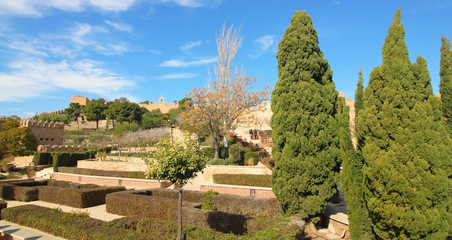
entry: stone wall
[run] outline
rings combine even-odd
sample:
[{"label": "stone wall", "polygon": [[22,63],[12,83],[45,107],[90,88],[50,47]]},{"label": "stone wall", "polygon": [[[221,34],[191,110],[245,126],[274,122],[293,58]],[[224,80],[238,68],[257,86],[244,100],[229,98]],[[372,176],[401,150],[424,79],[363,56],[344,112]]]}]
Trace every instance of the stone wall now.
[{"label": "stone wall", "polygon": [[31,131],[38,141],[38,145],[63,145],[64,128],[64,124],[58,123],[47,122],[38,121],[30,119],[20,120],[20,127],[27,127]]},{"label": "stone wall", "polygon": [[139,103],[141,104],[137,104],[141,107],[143,107],[150,111],[157,109],[161,109],[159,110],[163,113],[168,113],[170,109],[177,108],[178,108],[178,104],[174,103],[173,104],[161,103]]},{"label": "stone wall", "polygon": [[272,171],[266,167],[264,166],[235,166],[215,165],[209,165],[203,170],[202,177],[202,181],[205,183],[213,183],[213,175],[216,174],[252,174],[271,175]]},{"label": "stone wall", "polygon": [[32,165],[33,161],[33,155],[29,156],[17,156],[14,158],[15,166],[18,167],[26,167]]}]

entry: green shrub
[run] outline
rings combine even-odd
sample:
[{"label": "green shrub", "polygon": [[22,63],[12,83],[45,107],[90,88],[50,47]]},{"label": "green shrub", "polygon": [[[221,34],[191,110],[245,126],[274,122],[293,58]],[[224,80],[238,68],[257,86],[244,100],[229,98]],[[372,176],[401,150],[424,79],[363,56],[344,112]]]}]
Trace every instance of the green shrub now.
[{"label": "green shrub", "polygon": [[218,192],[210,191],[210,190],[205,193],[204,194],[202,199],[203,201],[202,205],[202,209],[207,210],[216,210],[216,209],[213,205],[211,195],[218,195]]},{"label": "green shrub", "polygon": [[3,209],[7,208],[7,202],[3,201],[4,200],[0,200],[0,221],[2,218],[1,212],[2,210]]},{"label": "green shrub", "polygon": [[212,165],[234,165],[235,163],[236,162],[232,159],[223,159],[219,158],[221,159],[211,159],[209,164]]},{"label": "green shrub", "polygon": [[249,151],[251,152],[246,152],[244,156],[245,165],[246,164],[247,164],[250,158],[251,159],[252,157],[253,161],[253,164],[256,165],[257,165],[259,160],[258,155],[258,153],[257,152],[253,152]]},{"label": "green shrub", "polygon": [[145,179],[145,173],[143,172],[120,171],[96,170],[98,169],[88,169],[72,167],[58,167],[58,172],[76,174],[82,175],[101,176],[105,176],[123,178]]},{"label": "green shrub", "polygon": [[56,152],[52,154],[54,171],[56,172],[58,171],[58,167],[63,166],[70,167],[77,166],[77,161],[80,160],[89,159],[92,155],[92,151],[85,151],[83,152]]},{"label": "green shrub", "polygon": [[35,152],[33,158],[33,162],[35,166],[42,165],[48,165],[53,163],[53,159],[51,153],[43,152]]},{"label": "green shrub", "polygon": [[[208,148],[203,148],[202,151],[204,155],[210,158],[214,158],[215,156],[215,148],[213,147],[206,147]],[[219,158],[221,158],[225,159],[229,157],[228,148],[223,147],[225,146],[220,146],[220,154]]]},{"label": "green shrub", "polygon": [[256,232],[258,233],[254,235],[252,239],[261,240],[272,240],[276,239],[280,240],[284,240],[301,239],[302,232],[301,234],[300,230],[297,227],[293,225],[283,224],[276,224],[268,227],[262,231]]},{"label": "green shrub", "polygon": [[234,162],[238,163],[243,161],[243,158],[242,147],[239,146],[241,145],[235,144],[229,146],[229,158],[234,160]]},{"label": "green shrub", "polygon": [[265,187],[271,188],[272,186],[271,177],[273,176],[269,175],[265,175],[245,174],[214,174],[213,177],[213,182],[216,184],[237,185],[244,186]]},{"label": "green shrub", "polygon": [[90,185],[86,186],[82,184],[78,184],[71,183],[72,186],[68,187],[61,187],[45,186],[39,187],[39,198],[40,200],[64,205],[79,208],[84,208],[98,205],[105,204],[105,199],[107,194],[124,190],[124,187],[103,187],[95,185]]}]

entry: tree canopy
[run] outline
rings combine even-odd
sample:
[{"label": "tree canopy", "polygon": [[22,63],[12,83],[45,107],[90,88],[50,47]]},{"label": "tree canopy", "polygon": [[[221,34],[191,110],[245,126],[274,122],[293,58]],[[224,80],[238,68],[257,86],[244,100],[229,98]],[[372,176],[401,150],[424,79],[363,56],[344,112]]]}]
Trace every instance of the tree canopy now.
[{"label": "tree canopy", "polygon": [[278,66],[278,80],[271,98],[273,115],[271,120],[273,145],[272,153],[275,160],[275,166],[272,177],[272,185],[273,191],[281,203],[285,212],[290,215],[298,215],[303,218],[308,218],[318,216],[324,212],[327,202],[336,192],[336,185],[338,181],[340,164],[340,156],[337,114],[337,99],[338,93],[332,80],[332,72],[328,63],[319,47],[317,33],[314,28],[310,17],[305,11],[297,11],[294,15],[279,44],[279,49],[277,54]]},{"label": "tree canopy", "polygon": [[83,113],[88,121],[96,121],[96,129],[98,129],[98,123],[100,120],[104,120],[106,118],[105,111],[107,108],[106,101],[102,98],[98,98],[100,99],[94,99],[92,100],[86,105]]}]

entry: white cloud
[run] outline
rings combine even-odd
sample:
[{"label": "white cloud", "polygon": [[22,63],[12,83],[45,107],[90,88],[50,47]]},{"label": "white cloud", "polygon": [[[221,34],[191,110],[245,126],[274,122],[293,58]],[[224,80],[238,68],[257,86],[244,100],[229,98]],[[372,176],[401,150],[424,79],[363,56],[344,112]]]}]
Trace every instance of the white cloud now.
[{"label": "white cloud", "polygon": [[185,67],[198,66],[205,65],[213,63],[217,61],[217,58],[215,57],[211,57],[213,58],[206,58],[198,60],[190,61],[185,61],[177,59],[176,59],[165,61],[162,63],[157,66],[166,67]]},{"label": "white cloud", "polygon": [[215,7],[219,5],[224,1],[222,0],[154,0],[153,3],[170,3],[178,5],[185,7],[195,8],[204,7]]},{"label": "white cloud", "polygon": [[132,32],[132,27],[129,25],[123,23],[113,22],[112,22],[108,20],[107,20],[104,22],[110,25],[116,29],[120,31],[131,32]]},{"label": "white cloud", "polygon": [[38,59],[30,58],[25,60],[20,60],[12,62],[8,67],[12,70],[10,73],[0,73],[0,88],[3,92],[0,96],[0,101],[21,101],[22,99],[43,96],[50,92],[60,89],[69,89],[84,92],[97,94],[104,97],[107,97],[112,94],[116,94],[125,88],[134,86],[134,82],[119,76],[103,66],[101,62],[94,61],[87,59],[76,61],[62,61],[51,63]]},{"label": "white cloud", "polygon": [[203,42],[201,41],[197,41],[195,42],[188,42],[184,44],[184,45],[180,47],[181,51],[185,52],[189,52],[192,48],[196,47],[201,46]]},{"label": "white cloud", "polygon": [[264,54],[266,52],[275,49],[277,42],[277,37],[274,35],[265,35],[263,36],[258,38],[253,41],[258,44],[258,47],[259,49],[255,51],[257,53],[250,54],[248,55],[252,58],[257,58]]},{"label": "white cloud", "polygon": [[263,51],[266,51],[272,46],[276,43],[276,36],[274,35],[266,35],[254,40],[254,42],[256,42],[261,45],[260,46]]},{"label": "white cloud", "polygon": [[88,8],[93,8],[105,12],[118,12],[126,10],[138,1],[136,0],[122,0],[118,1],[106,0],[0,0],[0,15],[18,15],[38,17],[42,16],[50,9],[56,9],[64,11],[73,12],[80,12],[85,10]]},{"label": "white cloud", "polygon": [[156,77],[156,79],[163,80],[180,79],[187,79],[194,78],[198,76],[198,74],[192,73],[177,73],[175,74],[167,74]]}]

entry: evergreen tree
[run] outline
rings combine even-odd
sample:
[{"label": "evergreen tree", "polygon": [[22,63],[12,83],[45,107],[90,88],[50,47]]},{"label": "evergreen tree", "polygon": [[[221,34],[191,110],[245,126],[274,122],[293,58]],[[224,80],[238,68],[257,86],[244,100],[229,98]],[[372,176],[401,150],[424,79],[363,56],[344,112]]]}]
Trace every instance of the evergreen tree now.
[{"label": "evergreen tree", "polygon": [[365,200],[371,219],[372,228],[378,239],[446,239],[451,225],[451,197],[452,185],[449,177],[451,158],[452,144],[442,124],[438,99],[434,98],[429,82],[428,71],[425,60],[420,57],[415,65],[410,63],[407,49],[404,39],[405,32],[401,22],[400,8],[395,15],[393,23],[389,28],[383,47],[383,64],[372,71],[367,88],[364,93],[364,108],[358,116],[359,145],[364,161],[363,169]]},{"label": "evergreen tree", "polygon": [[452,137],[452,55],[451,46],[448,39],[444,35],[441,40],[442,41],[441,50],[440,75],[441,80],[440,81],[440,91],[442,103],[442,113],[445,120],[445,124],[448,131]]},{"label": "evergreen tree", "polygon": [[360,69],[359,74],[359,79],[357,84],[357,88],[355,92],[355,115],[356,117],[363,108],[364,108],[363,89],[363,74],[362,69]]},{"label": "evergreen tree", "polygon": [[107,109],[107,105],[105,100],[103,98],[96,99],[94,99],[89,102],[85,107],[84,110],[84,114],[87,120],[90,121],[96,121],[96,129],[98,129],[98,124],[99,120],[103,120],[106,118],[105,111]]},{"label": "evergreen tree", "polygon": [[[344,193],[345,200],[347,204],[347,212],[349,223],[351,239],[369,240],[374,238],[371,227],[369,213],[364,200],[363,181],[362,168],[363,164],[361,155],[357,152],[355,152],[351,138],[349,122],[349,108],[346,106],[344,98],[340,97],[338,100],[338,118],[340,126],[339,130],[340,142],[340,147],[342,155],[341,189]],[[361,87],[362,85],[362,77],[361,80]]]},{"label": "evergreen tree", "polygon": [[297,215],[303,218],[318,216],[324,212],[327,202],[335,194],[340,164],[340,156],[336,100],[338,95],[332,80],[332,72],[328,63],[319,47],[317,34],[313,26],[310,16],[305,11],[296,11],[279,45],[279,50],[277,54],[279,79],[272,95],[272,107],[273,115],[271,121],[273,132],[272,138],[274,143],[272,151],[275,162],[272,179],[273,191],[281,203],[284,211],[290,215]]}]

